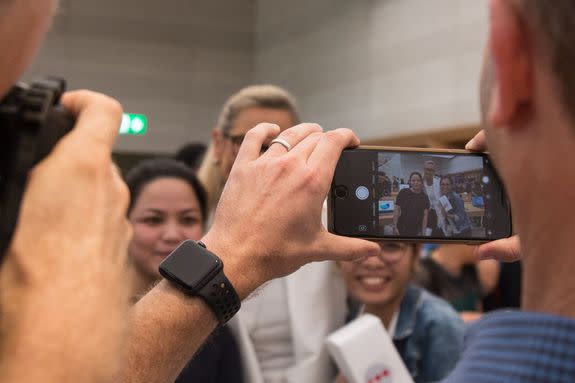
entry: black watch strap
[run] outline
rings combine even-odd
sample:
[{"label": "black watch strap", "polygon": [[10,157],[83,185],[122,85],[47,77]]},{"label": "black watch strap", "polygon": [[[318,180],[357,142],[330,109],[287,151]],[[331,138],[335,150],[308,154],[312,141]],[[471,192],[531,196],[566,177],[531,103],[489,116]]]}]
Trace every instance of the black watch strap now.
[{"label": "black watch strap", "polygon": [[239,310],[241,305],[241,301],[235,290],[227,278],[222,270],[199,291],[198,294],[207,304],[211,308],[218,320],[220,324],[224,324],[230,320]]},{"label": "black watch strap", "polygon": [[183,242],[160,264],[159,269],[160,274],[188,295],[202,298],[215,315],[221,326],[230,320],[240,309],[241,301],[233,286],[224,274],[224,265],[220,258],[208,250],[202,242],[188,240]]}]

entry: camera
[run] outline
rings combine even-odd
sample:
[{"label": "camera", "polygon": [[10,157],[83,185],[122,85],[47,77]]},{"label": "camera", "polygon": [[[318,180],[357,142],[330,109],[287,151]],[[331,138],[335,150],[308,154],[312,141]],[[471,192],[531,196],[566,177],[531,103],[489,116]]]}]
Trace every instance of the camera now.
[{"label": "camera", "polygon": [[0,262],[10,243],[17,224],[21,201],[26,187],[30,170],[50,153],[56,142],[72,129],[75,124],[75,120],[72,114],[60,105],[60,99],[66,88],[66,84],[63,79],[53,78],[45,78],[30,84],[20,83],[14,86],[10,91],[0,102]]}]

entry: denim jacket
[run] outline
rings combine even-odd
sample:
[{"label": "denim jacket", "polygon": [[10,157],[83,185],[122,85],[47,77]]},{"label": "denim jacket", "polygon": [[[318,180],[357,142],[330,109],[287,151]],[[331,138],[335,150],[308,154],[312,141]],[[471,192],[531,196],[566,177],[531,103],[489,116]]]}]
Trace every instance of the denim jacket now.
[{"label": "denim jacket", "polygon": [[393,339],[396,348],[401,356],[415,383],[426,383],[438,381],[447,376],[456,365],[463,347],[464,323],[452,307],[445,301],[418,287],[410,285],[401,303],[396,328]]}]

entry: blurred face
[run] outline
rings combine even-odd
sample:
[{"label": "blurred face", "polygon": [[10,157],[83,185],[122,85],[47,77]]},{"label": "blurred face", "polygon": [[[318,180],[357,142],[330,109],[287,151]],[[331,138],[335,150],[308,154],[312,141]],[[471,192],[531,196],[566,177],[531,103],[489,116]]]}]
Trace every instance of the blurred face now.
[{"label": "blurred face", "polygon": [[426,179],[427,180],[432,181],[435,174],[435,165],[430,163],[424,165],[424,176]]},{"label": "blurred face", "polygon": [[444,195],[448,195],[452,190],[452,186],[450,180],[446,179],[443,179],[440,184],[441,192]]},{"label": "blurred face", "polygon": [[49,26],[57,4],[57,0],[1,0],[0,5],[0,45],[4,51],[0,57],[0,96],[5,94],[9,89],[20,77],[29,66],[40,45],[45,33]]},{"label": "blurred face", "polygon": [[413,247],[404,243],[380,243],[381,252],[379,257],[373,257],[355,262],[341,262],[341,269],[348,291],[354,298],[367,305],[382,307],[400,302],[404,294],[411,277],[415,259]]},{"label": "blurred face", "polygon": [[414,174],[410,179],[410,185],[411,189],[415,192],[420,192],[422,189],[422,180],[418,175]]},{"label": "blurred face", "polygon": [[216,156],[219,161],[222,174],[226,180],[229,176],[243,138],[247,132],[258,124],[264,122],[276,124],[280,127],[282,131],[296,124],[290,112],[283,109],[278,109],[255,107],[251,107],[245,109],[240,112],[233,123],[232,129],[225,135],[218,131],[215,137]]},{"label": "blurred face", "polygon": [[177,178],[159,178],[147,184],[142,190],[130,214],[129,219],[133,226],[133,238],[129,247],[129,251],[137,271],[150,279],[161,278],[158,269],[160,262],[183,241],[187,239],[200,240],[203,234],[203,222],[199,203],[195,193],[191,186],[186,182]]}]

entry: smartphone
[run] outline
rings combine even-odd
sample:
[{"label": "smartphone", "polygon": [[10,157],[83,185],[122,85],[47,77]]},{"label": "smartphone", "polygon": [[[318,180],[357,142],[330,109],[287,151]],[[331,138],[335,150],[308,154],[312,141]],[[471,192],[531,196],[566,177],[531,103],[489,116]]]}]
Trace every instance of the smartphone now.
[{"label": "smartphone", "polygon": [[328,199],[328,227],[330,232],[340,235],[376,240],[391,240],[415,242],[458,243],[477,244],[512,236],[511,210],[503,185],[486,153],[477,153],[460,150],[448,150],[384,147],[360,147],[343,151],[335,171]]}]

